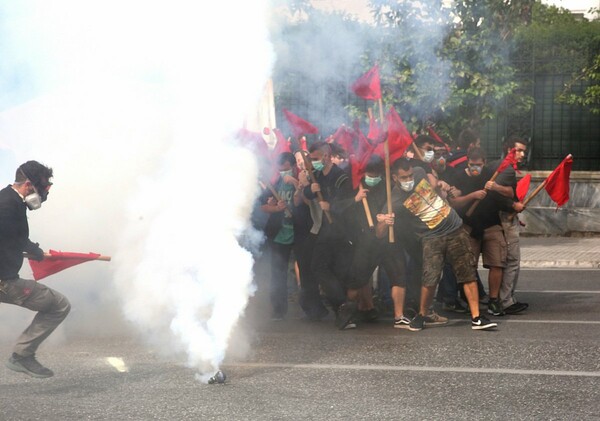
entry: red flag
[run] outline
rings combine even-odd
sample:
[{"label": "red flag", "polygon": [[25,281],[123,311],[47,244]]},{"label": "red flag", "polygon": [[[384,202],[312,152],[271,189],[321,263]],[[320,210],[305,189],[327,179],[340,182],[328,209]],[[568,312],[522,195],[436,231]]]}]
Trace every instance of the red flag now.
[{"label": "red flag", "polygon": [[531,174],[526,174],[522,179],[517,182],[516,193],[517,197],[520,202],[523,202],[528,192],[530,186],[531,178]]},{"label": "red flag", "polygon": [[447,152],[450,152],[450,148],[441,138],[433,129],[430,125],[427,129],[430,136],[431,137],[437,141],[437,142],[443,144]]},{"label": "red flag", "polygon": [[339,145],[350,155],[354,153],[354,147],[353,143],[354,135],[353,131],[344,125],[343,125],[336,130],[336,131],[332,136],[334,142],[335,142]]},{"label": "red flag", "polygon": [[[392,106],[386,116],[387,124],[388,128],[387,135],[389,145],[390,163],[392,163],[402,157],[407,148],[412,144],[413,138],[403,123],[400,117]],[[377,153],[384,158],[384,146],[381,142],[377,147]]]},{"label": "red flag", "polygon": [[94,253],[81,253],[63,252],[51,250],[49,252],[50,256],[45,257],[43,261],[36,261],[29,258],[29,262],[32,269],[34,278],[36,281],[61,271],[68,268],[88,261],[95,260],[102,255]]},{"label": "red flag", "polygon": [[353,83],[351,87],[352,91],[358,96],[364,99],[369,100],[379,100],[381,97],[381,92],[379,70],[377,65],[376,65]]},{"label": "red flag", "polygon": [[308,149],[306,137],[302,136],[299,141],[300,145],[300,149],[303,151],[308,151]]},{"label": "red flag", "polygon": [[320,131],[314,125],[292,113],[286,109],[283,109],[283,112],[289,124],[292,131],[293,135],[297,138],[304,134],[316,134]]},{"label": "red flag", "polygon": [[512,166],[518,173],[517,166],[518,164],[516,158],[516,149],[512,148],[496,170],[497,173],[500,173],[504,171],[509,165]]},{"label": "red flag", "polygon": [[378,123],[371,113],[369,117],[369,131],[367,135],[367,138],[373,141],[380,142],[382,139],[384,135],[383,131]]},{"label": "red flag", "polygon": [[360,182],[365,175],[366,167],[371,157],[375,150],[375,147],[370,144],[364,135],[360,130],[360,128],[356,128],[356,134],[358,137],[358,150],[356,155],[351,155],[350,160],[352,175],[353,188],[358,189]]},{"label": "red flag", "polygon": [[244,128],[243,128],[238,131],[237,137],[240,141],[243,146],[249,149],[253,152],[260,157],[268,157],[269,153],[269,148],[261,133],[255,132],[250,131]]},{"label": "red flag", "polygon": [[272,172],[270,180],[271,184],[275,184],[280,174],[279,173],[278,159],[280,154],[287,152],[291,152],[290,140],[285,139],[283,135],[279,129],[272,129],[276,137],[277,141],[274,148],[271,152],[271,160]]},{"label": "red flag", "polygon": [[569,199],[570,185],[569,187],[570,174],[573,160],[571,155],[569,154],[554,171],[550,174],[546,180],[546,184],[545,188],[552,200],[557,204],[557,208],[565,204]]}]

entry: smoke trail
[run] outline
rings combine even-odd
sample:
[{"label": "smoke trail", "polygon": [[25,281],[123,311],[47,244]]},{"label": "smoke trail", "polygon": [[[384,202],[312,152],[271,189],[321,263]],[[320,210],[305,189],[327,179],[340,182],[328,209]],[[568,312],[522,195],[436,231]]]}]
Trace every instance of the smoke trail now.
[{"label": "smoke trail", "polygon": [[29,76],[1,101],[0,128],[18,162],[34,158],[55,167],[55,184],[49,200],[31,219],[32,238],[44,245],[56,244],[64,250],[95,250],[114,255],[114,275],[106,267],[84,268],[79,274],[94,270],[94,283],[70,282],[76,270],[64,272],[65,284],[53,285],[70,297],[75,311],[91,290],[103,289],[79,311],[84,313],[94,306],[100,309],[116,295],[122,304],[126,317],[167,352],[182,352],[205,381],[224,358],[229,336],[252,291],[252,257],[237,241],[250,230],[248,221],[256,191],[257,167],[252,155],[229,140],[243,122],[245,114],[258,99],[274,61],[266,27],[267,1],[193,2],[104,1],[95,3],[63,0],[50,3],[40,1],[29,7],[3,5],[2,33],[6,34],[14,72]]}]

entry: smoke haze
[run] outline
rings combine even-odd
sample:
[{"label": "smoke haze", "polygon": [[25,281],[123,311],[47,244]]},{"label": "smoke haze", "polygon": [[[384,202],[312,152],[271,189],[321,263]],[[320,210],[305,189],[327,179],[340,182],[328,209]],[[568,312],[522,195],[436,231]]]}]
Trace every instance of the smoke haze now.
[{"label": "smoke haze", "polygon": [[[105,1],[96,3],[63,0],[54,2],[37,1],[29,5],[1,5],[4,55],[0,84],[10,88],[1,100],[0,129],[3,147],[13,153],[14,167],[31,158],[55,168],[55,184],[42,210],[29,213],[31,238],[47,250],[92,251],[114,256],[112,263],[89,262],[43,281],[68,296],[74,309],[61,328],[51,337],[55,342],[63,335],[126,332],[128,327],[121,322],[123,316],[155,346],[165,352],[185,355],[186,362],[206,381],[222,361],[232,329],[252,292],[252,255],[238,244],[238,237],[258,239],[248,222],[256,192],[257,166],[252,154],[229,141],[260,94],[269,76],[273,58],[265,21],[267,13],[266,1],[188,2]],[[11,344],[32,314],[4,304],[0,308],[0,341]],[[20,275],[29,275],[26,266]]]}]

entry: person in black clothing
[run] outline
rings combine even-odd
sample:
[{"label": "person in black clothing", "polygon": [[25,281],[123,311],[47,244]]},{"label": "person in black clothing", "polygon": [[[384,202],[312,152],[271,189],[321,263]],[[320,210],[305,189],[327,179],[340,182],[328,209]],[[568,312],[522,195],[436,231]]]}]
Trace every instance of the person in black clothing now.
[{"label": "person in black clothing", "polygon": [[52,377],[53,372],[39,363],[34,355],[39,346],[67,316],[70,310],[69,301],[60,293],[32,280],[20,278],[19,273],[23,263],[24,253],[28,253],[30,258],[43,261],[44,253],[38,244],[29,240],[29,230],[26,213],[28,208],[32,210],[38,209],[47,198],[53,174],[53,170],[35,161],[28,161],[17,169],[14,184],[8,186],[0,191],[0,301],[37,311],[37,314],[27,329],[19,337],[6,366],[12,370],[40,378]]},{"label": "person in black clothing", "polygon": [[448,157],[446,165],[461,171],[467,167],[467,157],[468,151],[472,148],[481,148],[481,142],[479,133],[472,129],[468,128],[461,131],[458,138],[457,147],[452,151],[450,156]]},{"label": "person in black clothing", "polygon": [[[503,273],[507,260],[507,244],[504,235],[498,211],[513,211],[512,206],[507,206],[503,198],[497,191],[498,186],[490,180],[493,174],[489,168],[485,167],[485,156],[480,148],[474,148],[469,151],[467,169],[458,173],[455,179],[456,187],[463,192],[461,196],[450,199],[451,205],[457,209],[470,233],[472,250],[478,260],[479,253],[483,255],[483,266],[489,269],[488,278],[489,293],[490,299],[488,307],[488,313],[498,316],[503,314],[498,299]],[[471,216],[467,215],[469,209],[476,200],[480,201]]]},{"label": "person in black clothing", "polygon": [[394,305],[395,327],[402,328],[408,327],[410,320],[404,316],[404,304],[406,285],[406,275],[404,250],[398,242],[390,243],[387,237],[383,238],[377,238],[374,227],[369,227],[362,199],[367,198],[371,215],[377,215],[387,202],[386,185],[383,176],[384,170],[383,161],[377,156],[373,156],[367,164],[363,181],[367,187],[360,188],[356,195],[351,219],[348,224],[353,228],[351,236],[355,248],[354,257],[348,279],[348,299],[353,300],[359,300],[359,310],[367,321],[376,319],[378,314],[373,305],[371,286],[368,281],[377,266],[384,270],[391,284],[391,294]]},{"label": "person in black clothing", "polygon": [[318,201],[322,212],[328,212],[332,219],[331,223],[324,216],[314,245],[312,264],[313,274],[318,281],[325,295],[336,314],[336,325],[340,330],[356,326],[352,321],[358,308],[356,302],[346,300],[345,282],[353,255],[353,249],[346,230],[347,225],[345,221],[347,212],[354,202],[354,194],[350,179],[347,173],[331,162],[331,150],[330,145],[324,142],[315,142],[310,149],[310,157],[315,173],[315,180],[304,189],[304,195],[309,201],[318,198],[317,193],[321,193],[323,200]]}]

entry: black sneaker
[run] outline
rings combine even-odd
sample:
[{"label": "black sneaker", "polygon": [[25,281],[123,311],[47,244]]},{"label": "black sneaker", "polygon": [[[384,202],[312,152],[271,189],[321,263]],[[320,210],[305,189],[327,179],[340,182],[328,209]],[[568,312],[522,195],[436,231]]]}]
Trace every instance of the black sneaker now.
[{"label": "black sneaker", "polygon": [[467,313],[468,309],[463,306],[460,302],[456,301],[455,303],[443,303],[442,308],[442,310],[447,311],[455,312],[456,313]]},{"label": "black sneaker", "polygon": [[40,364],[36,359],[34,355],[26,357],[19,356],[18,354],[13,353],[7,362],[6,367],[14,371],[18,372],[22,372],[36,378],[46,378],[51,377],[55,374],[49,369]]},{"label": "black sneaker", "polygon": [[492,322],[489,320],[484,316],[481,316],[471,319],[472,323],[472,329],[475,330],[483,330],[497,327],[497,323]]},{"label": "black sneaker", "polygon": [[403,316],[397,319],[395,317],[394,322],[394,328],[404,329],[408,329],[411,322],[407,317]]},{"label": "black sneaker", "polygon": [[503,312],[502,307],[498,299],[490,299],[488,306],[487,312],[492,315],[495,316],[503,316],[504,314],[504,310]]},{"label": "black sneaker", "polygon": [[353,324],[352,320],[355,315],[357,311],[357,303],[349,301],[340,306],[338,310],[335,322],[336,327],[340,330],[346,329],[348,325]]},{"label": "black sneaker", "polygon": [[425,316],[423,316],[419,314],[417,314],[411,321],[408,327],[409,331],[420,331],[423,329],[425,320]]},{"label": "black sneaker", "polygon": [[503,310],[507,314],[515,314],[523,311],[527,309],[529,305],[526,303],[517,302]]},{"label": "black sneaker", "polygon": [[379,317],[379,311],[375,308],[370,308],[372,309],[361,311],[359,311],[360,319],[363,321],[368,323],[372,323],[377,321]]}]

